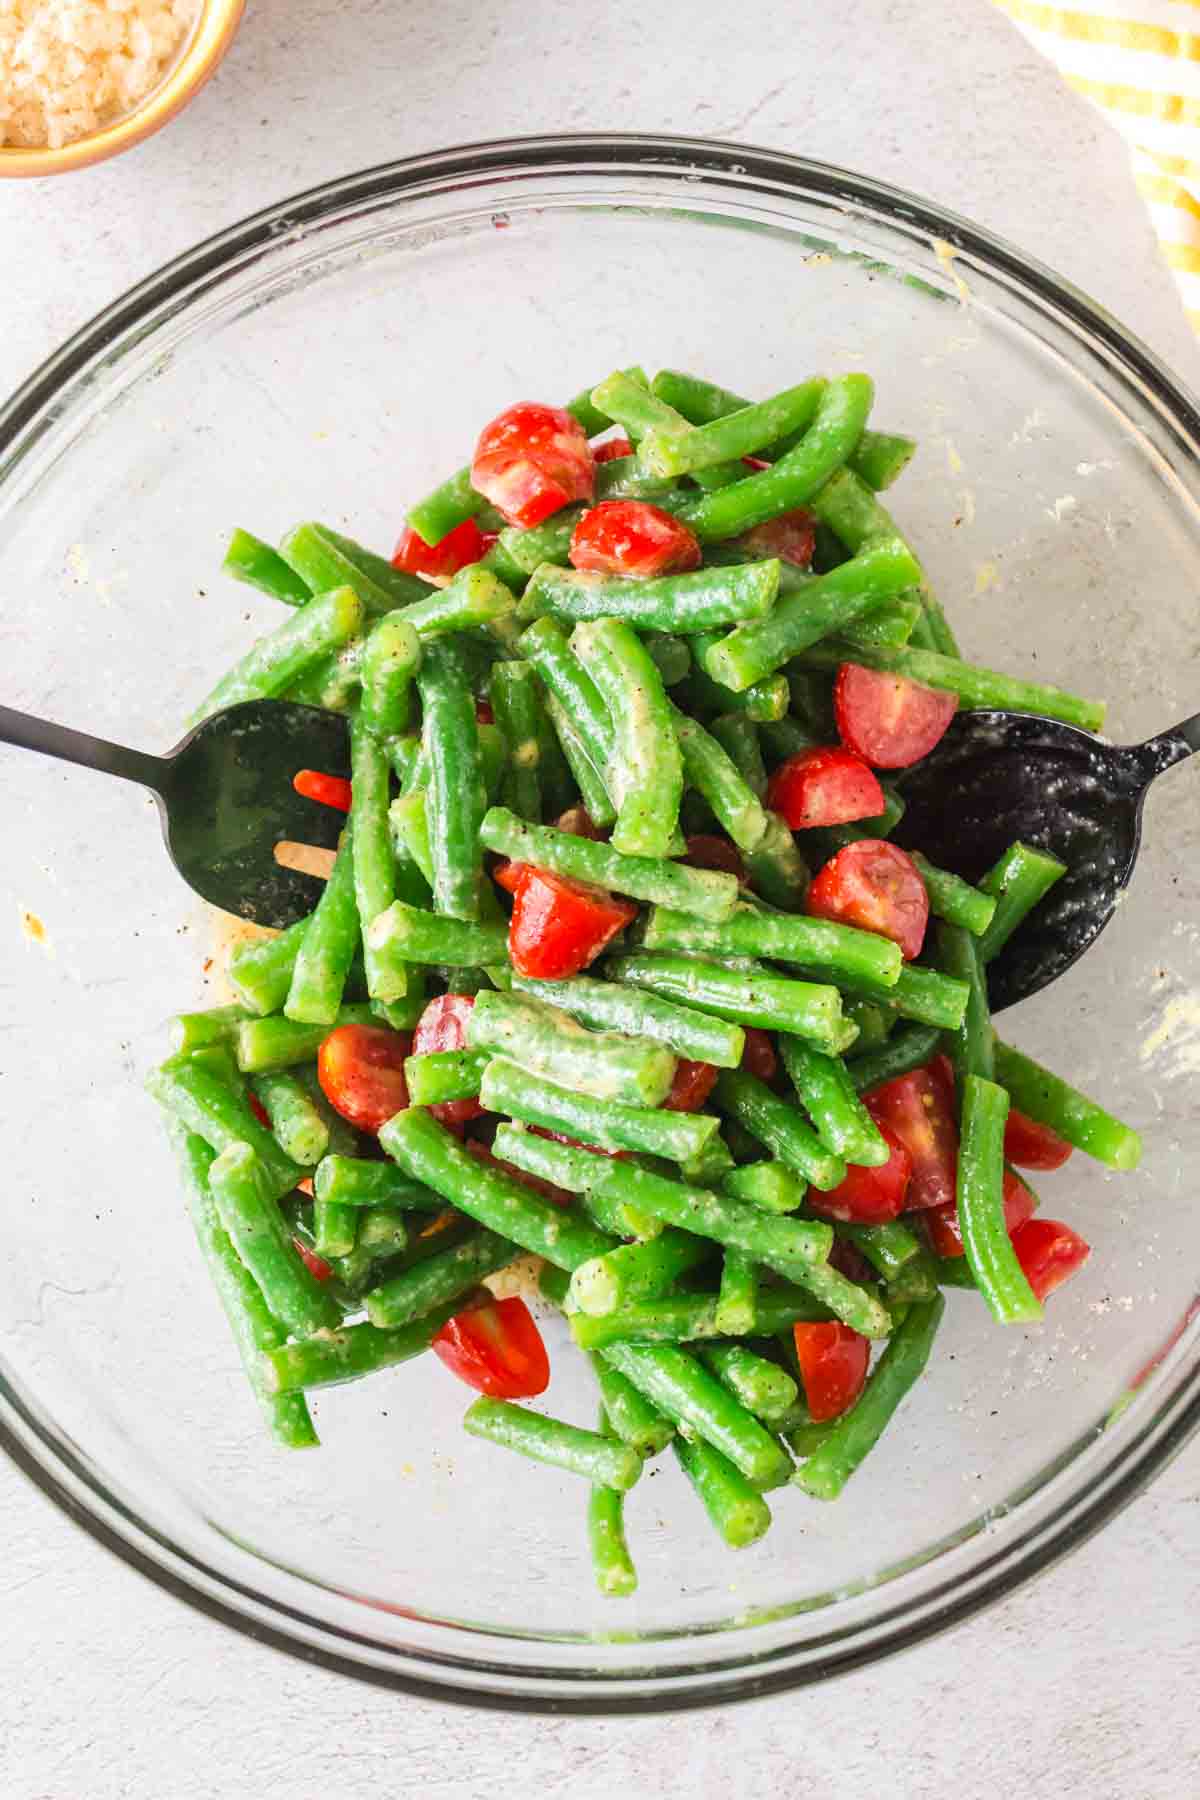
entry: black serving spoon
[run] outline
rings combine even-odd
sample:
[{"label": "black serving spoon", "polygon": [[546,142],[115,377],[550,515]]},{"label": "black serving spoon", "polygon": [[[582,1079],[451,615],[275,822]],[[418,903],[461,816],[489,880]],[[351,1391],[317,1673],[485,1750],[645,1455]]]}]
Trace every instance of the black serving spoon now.
[{"label": "black serving spoon", "polygon": [[291,781],[301,767],[341,776],[349,775],[349,740],[346,720],[336,713],[291,702],[258,699],[229,707],[204,720],[164,757],[133,750],[0,706],[0,741],[141,783],[156,795],[169,854],[186,882],[210,903],[263,926],[284,927],[311,912],[324,888],[321,879],[277,863],[274,850],[281,841],[332,849],[345,822],[343,813],[297,794]]},{"label": "black serving spoon", "polygon": [[935,750],[896,780],[906,810],[893,835],[900,846],[919,849],[932,861],[976,882],[1017,838],[1060,859],[1068,869],[988,967],[991,1008],[996,1012],[1036,992],[1067,970],[1100,935],[1132,875],[1140,844],[1143,803],[1150,784],[1162,772],[1200,749],[1200,713],[1141,745],[1114,747],[1077,728],[1038,716],[983,709],[958,713]]}]

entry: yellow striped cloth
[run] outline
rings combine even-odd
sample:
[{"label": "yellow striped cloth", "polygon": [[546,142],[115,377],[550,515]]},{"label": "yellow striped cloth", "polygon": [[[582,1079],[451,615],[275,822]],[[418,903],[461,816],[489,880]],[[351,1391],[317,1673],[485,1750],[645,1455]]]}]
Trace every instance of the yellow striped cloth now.
[{"label": "yellow striped cloth", "polygon": [[1056,64],[1071,87],[1092,101],[1130,143],[1136,183],[1150,209],[1166,260],[1174,272],[1192,325],[1200,332],[1200,6],[1177,0],[1091,0],[1082,8],[1063,8],[1029,0],[996,0],[1030,42]]}]

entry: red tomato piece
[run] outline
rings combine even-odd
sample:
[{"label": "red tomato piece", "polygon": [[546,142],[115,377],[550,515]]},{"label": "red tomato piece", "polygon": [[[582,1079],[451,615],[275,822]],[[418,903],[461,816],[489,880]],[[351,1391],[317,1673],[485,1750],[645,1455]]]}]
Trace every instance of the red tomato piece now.
[{"label": "red tomato piece", "polygon": [[[798,508],[758,525],[742,535],[739,542],[760,558],[778,558],[782,561],[807,568],[811,563],[815,545],[816,519],[806,508]],[[755,464],[765,468],[768,464]]]},{"label": "red tomato piece", "polygon": [[[474,1001],[472,996],[448,993],[431,1000],[419,1018],[413,1036],[413,1054],[460,1050],[467,1047],[467,1027]],[[475,1098],[465,1098],[431,1105],[428,1109],[432,1115],[449,1128],[456,1129],[476,1118],[483,1116],[484,1110]]]},{"label": "red tomato piece", "polygon": [[1018,1260],[1037,1299],[1043,1301],[1074,1274],[1090,1256],[1090,1245],[1062,1222],[1033,1217],[1026,1220],[1013,1235],[1012,1244]]},{"label": "red tomato piece", "polygon": [[626,457],[633,454],[633,445],[627,436],[621,434],[593,448],[594,461],[598,464]]},{"label": "red tomato piece", "polygon": [[602,501],[583,515],[574,529],[569,552],[570,562],[578,569],[643,578],[699,568],[702,559],[699,542],[688,528],[670,514],[646,502],[631,500]]},{"label": "red tomato piece", "polygon": [[855,1283],[874,1282],[877,1278],[877,1274],[870,1262],[853,1243],[844,1238],[835,1238],[828,1259],[829,1265]]},{"label": "red tomato piece", "polygon": [[767,1032],[758,1028],[744,1027],[745,1042],[740,1067],[766,1083],[771,1083],[778,1071],[778,1060],[773,1040]]},{"label": "red tomato piece", "polygon": [[511,860],[504,860],[496,864],[492,870],[492,879],[504,890],[515,896],[531,865]]},{"label": "red tomato piece", "polygon": [[922,947],[929,917],[929,897],[922,878],[911,858],[901,849],[883,839],[860,839],[844,847],[821,869],[810,885],[806,903],[809,914],[881,934],[898,944],[906,961],[917,957]]},{"label": "red tomato piece", "polygon": [[293,1245],[306,1267],[316,1280],[323,1282],[331,1279],[334,1272],[330,1264],[308,1247],[298,1238],[292,1238]]},{"label": "red tomato piece", "polygon": [[905,1148],[911,1161],[911,1173],[904,1209],[910,1211],[955,1203],[959,1140],[952,1107],[946,1104],[944,1092],[927,1068],[897,1077],[862,1096],[864,1103],[881,1130],[886,1126]]},{"label": "red tomato piece", "polygon": [[570,1192],[503,1159],[496,1157],[490,1147],[478,1139],[468,1138],[463,1145],[477,1160],[503,1172],[524,1187],[559,1206],[571,1205],[574,1197]]},{"label": "red tomato piece", "polygon": [[[964,1255],[965,1251],[958,1219],[956,1202],[926,1210],[923,1216],[931,1247],[940,1258],[952,1258]],[[1005,1225],[1010,1238],[1034,1213],[1038,1204],[1037,1198],[1024,1182],[1010,1170],[1005,1169],[1003,1179],[1003,1198]]]},{"label": "red tomato piece", "polygon": [[869,1340],[839,1321],[824,1323],[797,1322],[793,1328],[796,1352],[810,1413],[815,1422],[837,1418],[854,1404],[865,1384],[870,1354]]},{"label": "red tomato piece", "polygon": [[735,845],[728,839],[715,834],[697,834],[687,838],[687,854],[679,860],[693,867],[735,874],[740,883],[745,882],[746,874],[742,858]]},{"label": "red tomato piece", "polygon": [[841,740],[871,765],[889,769],[909,766],[924,757],[940,741],[958,708],[958,697],[898,675],[849,663],[840,666],[834,685],[834,711]]},{"label": "red tomato piece", "polygon": [[584,806],[577,804],[569,808],[554,821],[555,829],[594,841],[603,841],[605,834],[594,822]]},{"label": "red tomato piece", "polygon": [[1049,1172],[1060,1167],[1071,1157],[1073,1147],[1050,1128],[1031,1119],[1016,1109],[1010,1109],[1006,1126],[1004,1147],[1006,1159],[1019,1167]]},{"label": "red tomato piece", "polygon": [[796,753],[781,763],[770,778],[767,791],[767,806],[780,813],[793,831],[842,824],[879,816],[885,808],[885,796],[877,778],[861,758],[840,746],[814,748]]},{"label": "red tomato piece", "polygon": [[318,1055],[318,1077],[323,1092],[337,1111],[351,1123],[366,1131],[375,1132],[390,1118],[410,1105],[402,1066],[411,1048],[411,1035],[380,1026],[353,1024],[336,1028],[323,1040]]},{"label": "red tomato piece", "polygon": [[[530,979],[562,979],[575,974],[591,963],[617,934],[637,916],[637,905],[618,899],[604,889],[525,864],[511,889],[515,896],[509,931],[509,955],[518,972]],[[502,886],[509,884],[497,874]]]},{"label": "red tomato piece", "polygon": [[297,772],[293,779],[294,790],[302,796],[349,813],[352,803],[352,787],[349,780],[305,769]]},{"label": "red tomato piece", "polygon": [[252,1092],[248,1092],[246,1097],[251,1111],[258,1123],[268,1130],[272,1129],[269,1114],[257,1095]]},{"label": "red tomato piece", "polygon": [[594,460],[585,432],[575,419],[563,409],[525,401],[507,409],[485,427],[477,443],[471,470],[471,484],[503,514],[508,523],[524,527],[535,526],[568,503],[591,500],[594,489]]},{"label": "red tomato piece", "polygon": [[704,1105],[716,1082],[719,1071],[715,1066],[703,1061],[695,1061],[680,1058],[678,1063],[670,1092],[662,1104],[664,1108],[684,1112],[695,1112]]},{"label": "red tomato piece", "polygon": [[530,1398],[543,1392],[549,1383],[549,1361],[542,1337],[524,1301],[515,1296],[504,1299],[493,1299],[455,1314],[432,1339],[432,1348],[442,1362],[466,1384],[487,1395],[503,1399]]},{"label": "red tomato piece", "polygon": [[430,546],[410,527],[406,526],[397,542],[391,561],[394,568],[403,572],[426,578],[449,578],[484,555],[486,548],[483,534],[474,519],[467,519],[447,533],[437,544]]},{"label": "red tomato piece", "polygon": [[883,1223],[894,1219],[905,1209],[912,1172],[912,1159],[903,1141],[886,1123],[875,1120],[891,1152],[888,1162],[880,1167],[849,1165],[846,1178],[831,1191],[810,1190],[805,1201],[813,1213],[828,1219],[865,1224]]},{"label": "red tomato piece", "polygon": [[485,700],[477,699],[475,703],[476,724],[494,724],[494,713],[490,703]]}]

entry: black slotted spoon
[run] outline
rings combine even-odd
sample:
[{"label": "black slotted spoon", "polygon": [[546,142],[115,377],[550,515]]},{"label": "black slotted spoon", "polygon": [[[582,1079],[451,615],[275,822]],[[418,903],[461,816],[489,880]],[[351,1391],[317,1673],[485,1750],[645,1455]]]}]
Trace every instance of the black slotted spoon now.
[{"label": "black slotted spoon", "polygon": [[275,846],[282,841],[333,849],[346,819],[338,810],[298,795],[291,782],[298,769],[311,767],[332,775],[349,776],[349,733],[344,717],[326,710],[278,700],[253,700],[226,708],[204,720],[164,757],[133,750],[0,705],[0,741],[143,784],[156,795],[168,852],[183,879],[209,903],[260,925],[283,928],[310,913],[325,885],[319,878],[276,862]]},{"label": "black slotted spoon", "polygon": [[1036,715],[984,710],[959,712],[932,753],[896,779],[906,810],[893,835],[900,846],[919,849],[932,861],[976,882],[1017,838],[1062,860],[1067,870],[987,968],[991,1010],[998,1011],[1034,993],[1066,971],[1101,934],[1131,878],[1139,850],[1145,794],[1158,775],[1200,750],[1200,712],[1143,744],[1124,746],[1107,744],[1081,729]]}]

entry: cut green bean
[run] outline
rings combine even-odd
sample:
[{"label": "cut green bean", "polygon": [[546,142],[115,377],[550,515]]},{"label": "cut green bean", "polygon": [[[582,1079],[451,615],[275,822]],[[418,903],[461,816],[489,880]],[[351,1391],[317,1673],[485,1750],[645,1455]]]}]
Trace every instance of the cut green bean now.
[{"label": "cut green bean", "polygon": [[1054,688],[963,662],[951,656],[911,647],[888,649],[849,646],[832,636],[804,650],[800,659],[806,667],[835,669],[847,661],[902,675],[936,689],[956,693],[967,708],[1000,709],[1039,714],[1094,732],[1102,730],[1106,705]]},{"label": "cut green bean", "polygon": [[547,693],[546,698],[546,712],[584,807],[594,824],[601,828],[615,823],[616,811],[601,773],[591,761],[579,732],[567,711],[554,693]]},{"label": "cut green bean", "polygon": [[411,1108],[387,1121],[379,1133],[380,1144],[411,1178],[439,1192],[445,1200],[492,1231],[568,1270],[614,1246],[611,1238],[586,1222],[572,1217],[524,1187],[502,1171],[475,1159],[423,1109]]},{"label": "cut green bean", "polygon": [[754,1262],[738,1250],[726,1247],[723,1254],[722,1272],[714,1312],[717,1330],[723,1336],[738,1337],[750,1335],[755,1330],[758,1283]]},{"label": "cut green bean", "polygon": [[987,932],[996,912],[997,903],[992,894],[972,885],[953,873],[933,865],[918,851],[909,851],[911,858],[916,865],[927,890],[931,913],[981,939]]},{"label": "cut green bean", "polygon": [[326,1200],[316,1199],[313,1208],[313,1231],[314,1247],[319,1255],[330,1260],[351,1257],[357,1246],[360,1215],[360,1210]]},{"label": "cut green bean", "polygon": [[[590,1353],[589,1357],[600,1391],[610,1430],[645,1459],[661,1453],[674,1436],[675,1426],[623,1375],[599,1353]],[[546,1264],[542,1275],[560,1276],[562,1272],[553,1270]]]},{"label": "cut green bean", "polygon": [[507,1401],[481,1396],[464,1414],[463,1425],[468,1432],[533,1459],[555,1466],[622,1493],[633,1486],[641,1474],[642,1460],[633,1449],[616,1438],[574,1426]]},{"label": "cut green bean", "polygon": [[496,1057],[487,1065],[481,1086],[481,1103],[485,1109],[609,1149],[630,1149],[680,1162],[698,1154],[718,1129],[718,1121],[710,1116],[644,1108],[576,1093],[544,1078],[537,1078],[507,1058]]},{"label": "cut green bean", "polygon": [[[782,1162],[765,1160],[750,1162],[730,1171],[722,1178],[721,1185],[725,1193],[769,1213],[784,1214],[796,1211],[803,1201],[807,1184]],[[759,1148],[756,1143],[754,1147],[756,1156]]]},{"label": "cut green bean", "polygon": [[489,691],[496,722],[508,745],[509,764],[502,790],[507,801],[521,820],[537,822],[544,816],[540,770],[541,754],[538,725],[541,706],[534,669],[531,663],[515,660],[496,664],[492,672]]},{"label": "cut green bean", "polygon": [[997,1081],[1008,1090],[1013,1105],[1029,1117],[1051,1129],[1076,1148],[1112,1168],[1126,1171],[1139,1165],[1143,1145],[1138,1133],[1059,1077],[1013,1047],[997,1040],[995,1047],[995,1071]]},{"label": "cut green bean", "polygon": [[656,954],[614,958],[609,965],[614,979],[745,1026],[795,1033],[823,1046],[841,1043],[841,996],[833,985],[796,981],[783,976],[742,973],[683,955]]},{"label": "cut green bean", "polygon": [[709,649],[722,638],[722,632],[694,633],[689,640],[694,661],[693,669],[680,686],[674,697],[690,715],[718,716],[736,713],[756,723],[778,722],[786,715],[790,701],[790,690],[783,674],[773,675],[738,692],[713,679],[704,669],[704,659]]},{"label": "cut green bean", "polygon": [[739,1066],[744,1049],[744,1033],[740,1027],[617,982],[582,976],[563,981],[531,980],[515,974],[513,987],[522,992],[537,996],[594,1029],[616,1031],[630,1037],[649,1039],[666,1045],[678,1056],[731,1068]]},{"label": "cut green bean", "polygon": [[549,695],[560,704],[590,762],[597,771],[603,771],[611,757],[613,744],[613,726],[599,689],[571,647],[560,625],[554,619],[543,617],[531,624],[518,640],[517,649],[536,669]]},{"label": "cut green bean", "polygon": [[274,1013],[283,1005],[289,989],[296,958],[307,931],[309,920],[305,917],[283,931],[268,937],[256,937],[238,942],[231,951],[228,974],[231,984],[249,1011],[262,1015]]},{"label": "cut green bean", "polygon": [[[630,379],[625,372],[619,371],[593,390],[593,403],[602,404],[624,428],[633,443],[638,446],[648,434],[656,431],[687,434],[689,428],[688,420],[651,392],[646,384]],[[693,478],[700,486],[721,485],[738,476],[743,470],[738,458],[731,464],[727,461],[708,462],[694,471]],[[638,456],[637,466],[651,482],[663,480]]]},{"label": "cut green bean", "polygon": [[[861,974],[850,975],[843,968],[834,976],[844,993],[884,1005],[896,1016],[944,1030],[956,1030],[965,1016],[968,994],[966,984],[939,971],[911,964],[904,964],[894,985],[890,986]],[[812,979],[828,978],[827,972],[815,965],[798,964],[796,973]]]},{"label": "cut green bean", "polygon": [[571,1276],[570,1299],[585,1314],[606,1314],[666,1294],[679,1277],[707,1260],[713,1250],[710,1242],[670,1227],[648,1242],[620,1246],[578,1267]]},{"label": "cut green bean", "polygon": [[271,546],[245,530],[238,528],[232,534],[222,564],[224,572],[288,605],[298,607],[306,605],[313,595],[308,585]]},{"label": "cut green bean", "polygon": [[[428,647],[416,679],[423,706],[423,748],[429,764],[428,818],[433,869],[432,885],[437,912],[458,920],[478,919],[483,858],[477,834],[487,806],[479,744],[474,697],[458,657],[444,644]],[[369,937],[367,946],[383,954],[387,940],[377,945]]]},{"label": "cut green bean", "polygon": [[770,558],[745,564],[704,568],[690,572],[636,579],[542,564],[532,575],[517,609],[520,617],[533,620],[543,614],[578,623],[616,617],[641,630],[687,634],[765,617],[775,601],[779,584],[779,562]]},{"label": "cut green bean", "polygon": [[869,1167],[880,1167],[889,1160],[890,1150],[873,1119],[862,1104],[841,1058],[828,1055],[796,1037],[783,1033],[777,1044],[787,1073],[823,1144],[846,1162]]},{"label": "cut green bean", "polygon": [[762,1082],[743,1070],[722,1072],[714,1090],[714,1100],[723,1111],[728,1111],[777,1158],[812,1185],[824,1191],[837,1187],[846,1177],[846,1163],[823,1144],[797,1109],[777,1096]]},{"label": "cut green bean", "polygon": [[766,791],[767,777],[754,720],[743,711],[722,715],[711,723],[711,734],[725,751],[755,795],[761,800]]},{"label": "cut green bean", "polygon": [[483,1071],[489,1058],[487,1052],[464,1050],[421,1053],[407,1058],[405,1064],[405,1078],[411,1105],[430,1106],[478,1096]]},{"label": "cut green bean", "polygon": [[836,1224],[835,1230],[838,1237],[844,1238],[856,1247],[886,1282],[894,1281],[909,1262],[921,1253],[921,1242],[910,1228],[898,1220],[872,1225]]},{"label": "cut green bean", "polygon": [[1003,1191],[1004,1159],[1004,1133],[1009,1107],[1008,1093],[994,1082],[971,1073],[961,1078],[961,1136],[956,1193],[957,1213],[968,1263],[993,1316],[1002,1324],[1035,1322],[1043,1312],[1020,1265],[1005,1222]]},{"label": "cut green bean", "polygon": [[323,1331],[320,1336],[307,1338],[270,1351],[264,1359],[265,1379],[269,1391],[284,1393],[347,1382],[409,1360],[427,1350],[433,1337],[462,1304],[459,1298],[405,1326],[386,1331],[365,1322]]},{"label": "cut green bean", "polygon": [[739,1343],[717,1342],[701,1346],[697,1352],[699,1359],[729,1388],[748,1410],[768,1424],[778,1423],[797,1401],[798,1384],[784,1369]]},{"label": "cut green bean", "polygon": [[[626,1597],[637,1589],[637,1575],[629,1551],[623,1524],[623,1495],[617,1489],[593,1483],[588,1502],[588,1535],[594,1578],[600,1593],[610,1597]],[[611,1437],[605,1410],[601,1408],[599,1423],[600,1435]]]},{"label": "cut green bean", "polygon": [[606,1160],[605,1153],[546,1139],[527,1130],[525,1126],[507,1122],[497,1129],[492,1151],[498,1159],[578,1196],[583,1210],[603,1230],[617,1237],[632,1237],[644,1242],[663,1231],[663,1221],[617,1196],[613,1198],[595,1188]]},{"label": "cut green bean", "polygon": [[852,1329],[871,1340],[885,1338],[892,1330],[892,1320],[888,1311],[876,1294],[866,1287],[850,1279],[825,1262],[814,1265],[803,1275],[803,1284],[813,1298],[832,1315]]},{"label": "cut green bean", "polygon": [[340,1154],[331,1154],[322,1159],[315,1172],[314,1189],[316,1197],[355,1207],[390,1206],[423,1213],[441,1213],[445,1204],[441,1196],[423,1184],[406,1178],[392,1163],[371,1161]]},{"label": "cut green bean", "polygon": [[331,1027],[328,1023],[311,1025],[276,1014],[265,1018],[246,1018],[237,1028],[235,1048],[239,1068],[247,1074],[264,1074],[312,1061],[331,1029],[347,1024],[371,1024],[375,1018],[368,1002],[341,1005]]},{"label": "cut green bean", "polygon": [[807,431],[820,407],[826,383],[810,380],[763,401],[745,406],[706,424],[676,431],[667,426],[653,426],[645,434],[638,448],[638,462],[656,477],[673,478],[758,453],[794,431]]},{"label": "cut green bean", "polygon": [[728,835],[743,853],[753,850],[761,841],[768,828],[769,818],[756,794],[725,748],[695,720],[672,707],[671,717],[682,760],[684,777],[689,786],[701,794]]},{"label": "cut green bean", "polygon": [[371,1323],[383,1329],[402,1326],[471,1291],[483,1278],[510,1263],[519,1252],[511,1240],[482,1228],[466,1238],[428,1257],[365,1294],[365,1306]]},{"label": "cut green bean", "polygon": [[499,543],[503,552],[525,576],[532,575],[539,565],[545,562],[568,566],[571,535],[586,509],[580,505],[563,509],[535,527],[508,527],[499,534]]},{"label": "cut green bean", "polygon": [[617,1343],[607,1346],[604,1356],[679,1427],[685,1427],[722,1452],[750,1481],[768,1483],[786,1473],[786,1456],[767,1429],[737,1401],[735,1397],[692,1356],[672,1345]]},{"label": "cut green bean", "polygon": [[153,1098],[191,1132],[201,1138],[217,1153],[239,1143],[253,1150],[269,1178],[273,1200],[277,1200],[303,1178],[305,1170],[286,1155],[270,1131],[255,1118],[244,1092],[192,1061],[152,1071],[145,1083]]},{"label": "cut green bean", "polygon": [[399,615],[386,615],[373,626],[366,639],[360,665],[361,696],[359,716],[363,725],[383,739],[406,731],[410,721],[413,678],[420,661],[420,641],[412,625]]},{"label": "cut green bean", "polygon": [[899,1305],[933,1299],[939,1284],[938,1279],[937,1260],[925,1246],[920,1245],[914,1255],[907,1259],[897,1275],[887,1281],[886,1302],[894,1317]]},{"label": "cut green bean", "polygon": [[369,928],[396,898],[396,869],[388,814],[389,798],[389,765],[382,743],[358,716],[351,724],[351,758],[353,795],[352,866],[355,898],[364,948],[364,961],[368,993],[372,999],[390,1002],[402,998],[407,990],[407,972],[400,958],[368,943]]},{"label": "cut green bean", "polygon": [[985,964],[997,955],[1030,912],[1066,872],[1066,865],[1052,856],[1017,840],[982,879],[980,886],[984,893],[995,898],[994,915],[981,936],[980,953]]},{"label": "cut green bean", "polygon": [[836,1499],[846,1483],[881,1436],[899,1406],[926,1366],[932,1343],[944,1311],[944,1300],[940,1294],[936,1299],[914,1305],[889,1342],[856,1404],[832,1424],[832,1429],[794,1475],[795,1484],[818,1499]]},{"label": "cut green bean", "polygon": [[525,993],[482,992],[477,997],[468,1022],[468,1042],[472,1049],[506,1057],[511,1061],[577,1092],[638,1107],[657,1107],[669,1096],[677,1061],[665,1045],[612,1032],[589,1032],[567,1013]]},{"label": "cut green bean", "polygon": [[703,1439],[677,1436],[672,1445],[680,1467],[695,1491],[719,1536],[732,1550],[747,1547],[760,1539],[771,1525],[771,1514],[766,1502],[742,1472],[719,1450]]},{"label": "cut green bean", "polygon": [[376,618],[398,607],[417,602],[431,593],[430,585],[416,577],[394,569],[385,559],[373,555],[355,542],[318,523],[307,521],[286,534],[279,547],[281,557],[302,577],[317,596],[345,586],[355,592],[367,618]]},{"label": "cut green bean", "polygon": [[355,892],[353,838],[353,821],[347,824],[333,869],[314,911],[296,957],[284,1009],[287,1018],[306,1024],[332,1025],[337,1018],[348,973],[360,940],[360,923]]},{"label": "cut green bean", "polygon": [[507,927],[500,924],[475,923],[428,913],[396,901],[371,926],[371,937],[392,946],[404,961],[425,964],[439,964],[457,968],[504,964],[507,960]]},{"label": "cut green bean", "polygon": [[205,1010],[177,1015],[170,1023],[169,1036],[172,1053],[185,1056],[200,1048],[217,1043],[236,1043],[238,1027],[251,1016],[244,1006],[230,1004]]},{"label": "cut green bean", "polygon": [[940,1048],[941,1031],[938,1027],[913,1023],[901,1026],[891,1034],[886,1044],[867,1054],[852,1057],[848,1064],[848,1073],[857,1092],[861,1094],[927,1064]]},{"label": "cut green bean", "polygon": [[945,973],[964,982],[969,990],[963,1023],[946,1037],[946,1046],[959,1083],[969,1073],[990,1081],[994,1079],[994,1035],[991,1022],[981,944],[963,928],[943,922],[937,928],[935,943],[937,964]]},{"label": "cut green bean", "polygon": [[683,777],[681,756],[672,720],[672,711],[655,665],[629,625],[617,618],[603,618],[577,627],[572,636],[571,647],[592,676],[613,720],[613,745],[603,778],[617,805],[617,821],[611,836],[612,850],[636,857],[665,857],[676,829]]},{"label": "cut green bean", "polygon": [[276,1184],[249,1144],[234,1142],[221,1151],[210,1166],[209,1179],[216,1208],[225,1231],[256,1282],[271,1313],[294,1334],[305,1335],[339,1325],[341,1316],[335,1301],[308,1270],[294,1246],[277,1204]]},{"label": "cut green bean", "polygon": [[386,1257],[406,1249],[409,1237],[409,1227],[405,1215],[395,1207],[379,1206],[361,1209],[356,1248]]},{"label": "cut green bean", "polygon": [[856,1028],[858,1035],[854,1041],[851,1054],[856,1058],[866,1052],[881,1048],[887,1041],[895,1020],[880,1005],[860,999],[843,997],[843,1010],[847,1018]]},{"label": "cut green bean", "polygon": [[606,845],[546,826],[529,826],[506,808],[492,808],[485,816],[480,829],[480,840],[486,848],[519,862],[526,862],[651,903],[658,903],[718,923],[732,916],[738,900],[737,877],[711,870],[694,869],[659,857],[624,855]]},{"label": "cut green bean", "polygon": [[803,911],[810,879],[809,869],[785,820],[778,813],[767,811],[767,830],[757,844],[742,852],[751,888],[769,904],[784,912],[795,913]]},{"label": "cut green bean", "polygon": [[322,594],[288,616],[274,631],[259,639],[249,652],[221,679],[189,717],[192,726],[226,707],[246,701],[279,696],[300,674],[327,653],[345,644],[362,629],[364,615],[361,603],[350,587],[340,587]]},{"label": "cut green bean", "polygon": [[716,928],[659,906],[650,916],[645,935],[645,949],[737,954],[803,964],[827,966],[833,979],[867,977],[890,993],[901,972],[903,960],[898,945],[875,934],[813,918],[783,917],[742,905],[730,921]]},{"label": "cut green bean", "polygon": [[302,1083],[285,1071],[254,1075],[249,1086],[269,1117],[272,1131],[284,1152],[291,1160],[306,1167],[316,1165],[325,1153],[329,1142],[329,1129]]},{"label": "cut green bean", "polygon": [[431,901],[434,867],[430,839],[426,791],[424,787],[414,787],[392,801],[389,810],[389,822],[398,869],[402,859],[414,868],[425,885],[425,890]]}]

